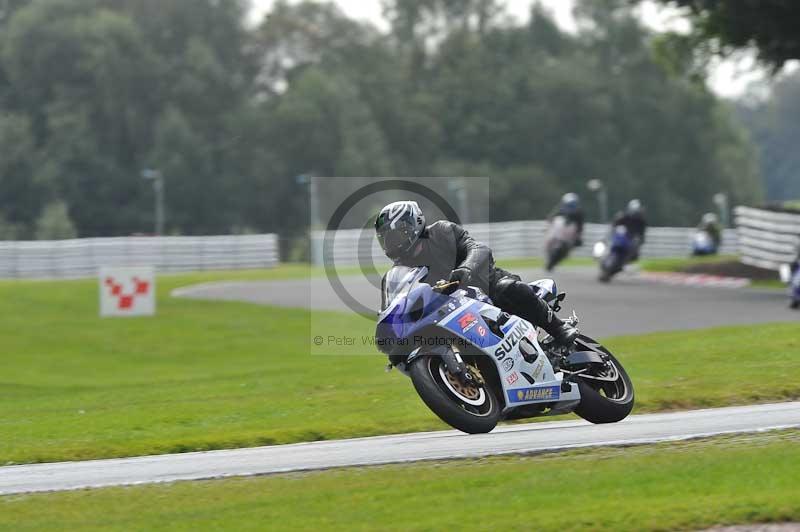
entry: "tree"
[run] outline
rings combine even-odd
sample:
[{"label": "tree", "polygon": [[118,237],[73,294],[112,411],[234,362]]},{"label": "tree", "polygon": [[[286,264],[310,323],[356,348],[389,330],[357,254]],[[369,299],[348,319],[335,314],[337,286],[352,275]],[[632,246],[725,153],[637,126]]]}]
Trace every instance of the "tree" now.
[{"label": "tree", "polygon": [[768,100],[752,103],[739,103],[738,112],[759,149],[759,161],[765,180],[767,198],[773,200],[787,200],[800,198],[800,152],[796,149],[797,141],[800,136],[800,72],[796,72],[777,82]]},{"label": "tree", "polygon": [[69,215],[67,205],[61,201],[56,201],[47,205],[38,219],[36,223],[36,230],[35,235],[36,239],[45,240],[67,239],[74,238],[78,235]]},{"label": "tree", "polygon": [[[169,175],[176,193],[168,186],[168,209],[177,225],[171,229],[183,232],[226,232],[237,217],[234,209],[212,208],[201,215],[201,207],[219,206],[220,199],[232,196],[228,185],[239,178],[228,174],[238,125],[227,118],[247,106],[255,70],[245,47],[247,36],[242,23],[243,3],[236,0],[176,0],[165,3],[147,0],[32,0],[13,12],[8,22],[0,52],[0,78],[9,81],[0,93],[0,108],[12,110],[26,119],[36,157],[25,183],[39,184],[46,198],[63,198],[74,210],[75,223],[82,236],[124,234],[143,231],[149,226],[151,203],[149,188],[140,178],[140,169],[170,164],[167,158],[197,159],[191,164],[183,165]],[[192,203],[177,194],[185,183],[190,183]],[[40,204],[27,208],[25,222],[31,224]],[[184,136],[175,132],[177,115],[182,116]],[[166,154],[166,145],[183,152]],[[15,165],[15,176],[24,175],[19,165]],[[173,136],[163,133],[171,123]],[[14,221],[21,215],[10,213]]]},{"label": "tree", "polygon": [[[493,198],[471,211],[489,213],[494,220],[541,217],[566,190],[582,190],[588,178],[602,178],[610,188],[613,207],[636,195],[646,201],[653,223],[686,224],[707,209],[710,194],[726,190],[734,201],[756,201],[760,193],[754,153],[746,136],[732,121],[729,109],[707,90],[690,47],[675,51],[640,26],[625,0],[579,1],[579,33],[563,33],[544,10],[534,6],[530,23],[524,26],[504,17],[499,2],[451,0],[385,0],[390,31],[348,18],[330,2],[277,2],[260,26],[244,25],[245,0],[0,0],[0,216],[6,233],[25,239],[37,235],[41,217],[69,216],[79,236],[120,235],[151,230],[152,190],[140,176],[142,168],[159,168],[165,179],[168,231],[187,234],[225,233],[243,228],[281,233],[283,243],[302,237],[309,224],[307,188],[295,178],[309,171],[321,176],[359,176],[365,184],[373,176],[492,176],[491,191],[469,191]],[[331,206],[348,191],[323,187],[324,204]],[[371,205],[353,223],[363,225]]]},{"label": "tree", "polygon": [[797,37],[797,29],[800,25],[800,4],[794,0],[661,0],[662,2],[688,8],[696,31],[696,36],[704,40],[710,40],[717,45],[719,52],[734,48],[745,48],[753,45],[757,48],[760,59],[776,68],[780,68],[788,60],[800,58],[800,41]]},{"label": "tree", "polygon": [[[32,223],[41,207],[41,196],[44,188],[35,180],[35,171],[38,159],[30,122],[25,115],[18,113],[2,113],[0,117],[0,146],[2,146],[2,155],[0,159],[0,217],[8,224],[23,227]],[[20,235],[23,231],[15,230],[14,235]]]}]

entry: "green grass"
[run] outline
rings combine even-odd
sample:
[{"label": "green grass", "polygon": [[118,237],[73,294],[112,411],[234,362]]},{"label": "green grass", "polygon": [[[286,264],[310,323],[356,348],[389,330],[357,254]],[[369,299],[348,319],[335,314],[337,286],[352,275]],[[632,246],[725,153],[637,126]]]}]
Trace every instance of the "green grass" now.
[{"label": "green grass", "polygon": [[645,259],[641,261],[642,270],[660,272],[668,272],[681,271],[686,268],[694,265],[724,263],[738,260],[738,257],[734,255],[716,255],[712,256],[688,257],[653,258],[649,259]]},{"label": "green grass", "polygon": [[800,463],[800,432],[781,432],[637,447],[597,449],[528,457],[510,457],[338,470],[308,473],[45,494],[0,497],[0,528],[17,531],[58,529],[71,530],[315,530],[335,531],[372,530],[452,530],[633,531],[696,530],[714,525],[800,520],[800,484],[796,481]]},{"label": "green grass", "polygon": [[[231,277],[227,274],[207,273],[159,277],[159,316],[149,319],[98,319],[96,281],[0,282],[0,333],[3,365],[0,374],[0,464],[85,459],[249,446],[446,428],[422,405],[405,376],[384,372],[385,357],[367,348],[375,356],[353,356],[354,349],[342,346],[325,349],[334,356],[311,355],[311,334],[372,336],[372,322],[349,314],[313,312],[307,311],[269,308],[241,303],[197,301],[167,297],[172,288],[195,282]],[[615,339],[608,343],[630,370],[637,388],[639,411],[788,399],[800,396],[800,382],[786,377],[800,373],[798,326],[788,324]],[[276,277],[280,270],[238,274]]]},{"label": "green grass", "polygon": [[[497,265],[502,268],[510,270],[529,268],[542,268],[544,264],[544,259],[535,257],[533,258],[505,259],[497,260]],[[560,268],[574,266],[592,266],[597,263],[594,259],[582,257],[574,257],[563,260],[558,266]]]}]

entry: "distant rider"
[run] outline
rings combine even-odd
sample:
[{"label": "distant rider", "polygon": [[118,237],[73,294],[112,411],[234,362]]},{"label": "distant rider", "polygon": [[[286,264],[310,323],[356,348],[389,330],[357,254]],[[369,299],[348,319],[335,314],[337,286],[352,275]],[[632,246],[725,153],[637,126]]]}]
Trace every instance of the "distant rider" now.
[{"label": "distant rider", "polygon": [[715,250],[719,249],[722,238],[722,228],[717,215],[711,212],[704,214],[698,227],[698,230],[706,232],[712,240]]},{"label": "distant rider", "polygon": [[575,246],[581,246],[585,219],[583,210],[581,206],[578,194],[570,192],[563,195],[560,202],[548,216],[548,220],[552,221],[556,216],[563,216],[568,223],[575,224],[577,230]]},{"label": "distant rider", "polygon": [[612,223],[612,229],[623,225],[627,230],[627,232],[633,243],[632,251],[629,260],[634,261],[638,260],[641,247],[645,241],[645,235],[647,224],[644,214],[644,209],[640,199],[633,199],[628,202],[625,211],[616,214]]},{"label": "distant rider", "polygon": [[394,261],[395,265],[429,267],[427,281],[430,285],[442,279],[458,282],[460,286],[478,286],[504,311],[519,316],[544,330],[553,337],[557,345],[570,346],[578,335],[578,330],[561,321],[546,303],[538,297],[532,287],[521,281],[521,278],[495,266],[493,256],[489,247],[474,240],[462,226],[449,221],[438,221],[426,227],[424,215],[416,201],[398,201],[385,206],[378,215],[375,226],[378,240],[387,257]]}]

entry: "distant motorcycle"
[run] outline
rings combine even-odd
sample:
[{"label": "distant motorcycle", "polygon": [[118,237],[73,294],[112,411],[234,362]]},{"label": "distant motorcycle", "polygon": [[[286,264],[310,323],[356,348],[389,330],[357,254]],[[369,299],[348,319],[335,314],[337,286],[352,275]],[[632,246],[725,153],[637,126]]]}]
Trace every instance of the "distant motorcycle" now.
[{"label": "distant motorcycle", "polygon": [[788,284],[789,288],[790,304],[790,308],[795,309],[800,308],[800,267],[795,268],[793,272],[791,265],[783,264],[780,268],[780,277],[783,282]]},{"label": "distant motorcycle", "polygon": [[633,240],[629,235],[626,227],[620,225],[614,228],[612,232],[608,243],[604,242],[597,242],[593,249],[593,255],[599,262],[600,271],[597,279],[602,282],[609,282],[613,276],[620,272],[625,266],[633,254],[635,244]]},{"label": "distant motorcycle", "polygon": [[549,227],[545,242],[546,259],[544,268],[548,271],[552,271],[556,265],[566,258],[577,243],[578,237],[578,231],[577,224],[568,221],[567,218],[561,215],[557,215],[553,219]]},{"label": "distant motorcycle", "polygon": [[[453,427],[467,433],[485,433],[491,431],[501,419],[519,419],[564,414],[572,412],[593,423],[610,423],[622,420],[631,412],[634,402],[633,385],[623,366],[606,348],[587,336],[580,335],[572,348],[558,347],[551,337],[524,319],[503,312],[477,287],[458,288],[458,283],[437,282],[433,287],[424,282],[428,274],[427,267],[394,266],[385,276],[382,310],[378,317],[375,339],[381,350],[389,355],[390,364],[409,377],[422,400],[436,415]],[[530,284],[556,313],[567,294],[557,292],[554,280],[544,279]],[[565,320],[575,326],[579,320],[574,314]]]},{"label": "distant motorcycle", "polygon": [[697,230],[693,236],[692,241],[692,256],[703,256],[716,254],[718,250],[716,245],[707,230]]}]

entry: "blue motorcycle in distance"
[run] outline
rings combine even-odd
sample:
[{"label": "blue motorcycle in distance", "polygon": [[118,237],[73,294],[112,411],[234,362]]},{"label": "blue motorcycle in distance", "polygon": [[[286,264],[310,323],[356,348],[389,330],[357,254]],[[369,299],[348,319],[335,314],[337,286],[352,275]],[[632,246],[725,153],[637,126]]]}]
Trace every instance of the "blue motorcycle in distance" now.
[{"label": "blue motorcycle in distance", "polygon": [[780,274],[781,280],[789,285],[790,304],[790,308],[795,309],[800,308],[800,267],[796,266],[794,268],[787,264],[783,264],[780,269]]},{"label": "blue motorcycle in distance", "polygon": [[[519,419],[573,412],[592,423],[610,423],[622,420],[631,412],[634,402],[633,386],[623,366],[607,349],[589,337],[581,335],[571,348],[556,347],[550,336],[520,317],[507,314],[492,304],[489,298],[477,287],[458,288],[458,284],[441,281],[432,286],[425,282],[428,268],[395,266],[386,274],[382,296],[383,303],[376,328],[375,341],[380,350],[389,356],[390,365],[409,377],[422,400],[436,415],[451,426],[467,433],[483,433],[491,431],[501,419]],[[556,312],[567,295],[557,292],[554,280],[545,279],[530,284]],[[579,320],[574,314],[565,321],[575,325]]]},{"label": "blue motorcycle in distance", "polygon": [[622,271],[625,266],[635,251],[635,243],[628,233],[627,227],[622,226],[616,226],[613,229],[608,243],[602,242],[597,242],[593,249],[593,255],[599,261],[600,271],[597,279],[602,282],[609,282],[613,276]]}]

